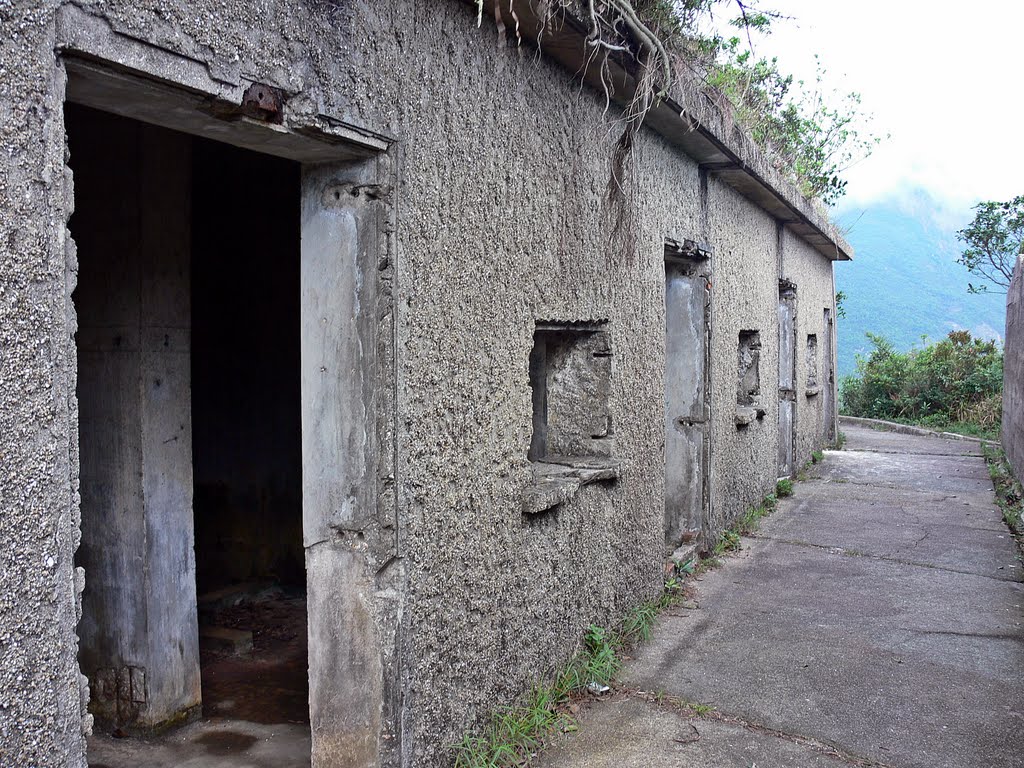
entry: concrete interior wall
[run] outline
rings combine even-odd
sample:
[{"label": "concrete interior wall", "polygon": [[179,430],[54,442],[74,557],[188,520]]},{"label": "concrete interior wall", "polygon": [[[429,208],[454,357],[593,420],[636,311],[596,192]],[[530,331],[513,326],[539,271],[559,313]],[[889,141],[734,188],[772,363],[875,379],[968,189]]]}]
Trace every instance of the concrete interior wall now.
[{"label": "concrete interior wall", "polygon": [[[822,408],[823,428],[822,439],[827,443],[831,443],[836,439],[837,419],[837,392],[835,348],[835,331],[832,301],[826,301],[827,306],[823,307],[823,318],[821,327],[824,340],[824,351],[822,363]],[[834,301],[834,295],[830,293],[829,298]]]},{"label": "concrete interior wall", "polygon": [[614,425],[608,405],[612,365],[610,336],[598,326],[583,328],[539,326],[534,336],[534,345],[530,355],[529,366],[533,405],[533,433],[529,453],[530,461],[538,461],[555,457],[612,456],[614,452]]},{"label": "concrete interior wall", "polygon": [[397,760],[402,722],[400,624],[402,617],[402,561],[398,556],[395,512],[388,495],[395,483],[394,469],[387,475],[386,436],[393,428],[379,360],[387,359],[391,315],[385,288],[390,267],[380,230],[390,210],[380,161],[304,166],[302,180],[300,289],[303,495],[303,528],[308,590],[310,688],[309,693],[313,765],[319,768],[366,766]]},{"label": "concrete interior wall", "polygon": [[708,326],[708,282],[696,263],[682,264],[666,262],[665,416],[665,535],[668,548],[673,549],[685,540],[692,541],[703,528],[705,511],[706,440],[708,432],[707,364]]},{"label": "concrete interior wall", "polygon": [[193,547],[190,382],[189,279],[190,243],[191,143],[185,136],[69,105],[66,117],[78,207],[69,227],[78,245],[80,272],[75,299],[78,315],[82,541],[76,560],[89,574],[80,627],[80,665],[92,682],[91,710],[99,723],[146,729],[187,714],[200,704],[200,690]]},{"label": "concrete interior wall", "polygon": [[818,382],[819,356],[817,339],[819,334],[807,334],[806,349],[807,368],[806,379],[806,384],[808,388],[818,387]]},{"label": "concrete interior wall", "polygon": [[796,398],[796,363],[797,355],[796,340],[797,292],[791,284],[780,282],[778,311],[779,367],[779,409],[778,432],[779,452],[778,473],[779,477],[791,477],[795,472],[795,433],[797,413]]}]

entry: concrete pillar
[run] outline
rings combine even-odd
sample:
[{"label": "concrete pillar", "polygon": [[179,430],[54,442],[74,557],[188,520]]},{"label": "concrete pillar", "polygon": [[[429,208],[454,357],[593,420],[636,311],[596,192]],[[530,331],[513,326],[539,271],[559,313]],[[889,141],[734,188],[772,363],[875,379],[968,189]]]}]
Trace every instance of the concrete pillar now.
[{"label": "concrete pillar", "polygon": [[376,522],[376,441],[374,421],[375,331],[372,243],[375,234],[373,204],[344,167],[318,166],[304,169],[302,194],[301,287],[301,368],[304,544],[306,549],[312,763],[315,768],[362,768],[379,764],[384,684],[380,640],[374,619],[374,583],[366,551],[367,533]]},{"label": "concrete pillar", "polygon": [[143,730],[186,716],[201,703],[193,541],[190,394],[190,138],[99,113],[68,115],[77,209],[70,227],[79,247],[80,281],[74,298],[81,327],[78,332],[82,510],[82,544],[78,558],[87,575],[79,630],[81,666],[92,684],[91,708],[99,723]]}]

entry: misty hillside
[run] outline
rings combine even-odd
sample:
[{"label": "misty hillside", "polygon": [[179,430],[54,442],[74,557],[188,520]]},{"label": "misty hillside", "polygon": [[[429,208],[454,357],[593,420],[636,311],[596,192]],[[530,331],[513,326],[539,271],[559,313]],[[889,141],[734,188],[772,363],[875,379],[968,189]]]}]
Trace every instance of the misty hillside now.
[{"label": "misty hillside", "polygon": [[956,262],[962,248],[954,233],[971,222],[974,213],[969,208],[945,215],[923,192],[906,198],[858,206],[841,207],[833,216],[838,225],[848,231],[847,238],[855,250],[854,262],[836,262],[836,289],[846,293],[846,317],[838,320],[838,364],[840,376],[855,370],[855,354],[871,349],[865,331],[883,334],[902,351],[919,342],[924,334],[934,341],[952,330],[967,329],[984,338],[1003,338],[1006,299],[1004,294],[973,295],[966,292],[970,274]]}]

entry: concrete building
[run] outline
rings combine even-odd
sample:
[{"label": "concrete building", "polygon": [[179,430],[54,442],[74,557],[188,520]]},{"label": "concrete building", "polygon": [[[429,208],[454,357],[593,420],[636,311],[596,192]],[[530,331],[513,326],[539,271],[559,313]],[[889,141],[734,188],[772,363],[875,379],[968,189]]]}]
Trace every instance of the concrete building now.
[{"label": "concrete building", "polygon": [[[154,2],[13,0],[0,13],[0,96],[3,157],[0,178],[0,765],[84,766],[88,733],[147,732],[198,716],[209,700],[204,642],[237,641],[245,625],[205,627],[204,606],[215,612],[241,589],[269,589],[284,613],[260,620],[269,637],[286,625],[304,688],[293,692],[309,722],[314,766],[431,766],[451,763],[450,744],[574,653],[588,624],[609,624],[662,588],[665,559],[682,543],[704,544],[835,436],[834,262],[851,252],[829,223],[758,152],[717,101],[681,75],[633,138],[606,104],[598,66],[586,67],[586,28],[568,22],[544,31],[525,0],[495,8],[457,0],[306,0]],[[608,61],[617,103],[629,100],[635,85],[630,67]]]},{"label": "concrete building", "polygon": [[1007,292],[1004,352],[1004,376],[1003,380],[1001,440],[1007,459],[1018,479],[1024,478],[1024,301],[1024,258],[1018,257]]}]

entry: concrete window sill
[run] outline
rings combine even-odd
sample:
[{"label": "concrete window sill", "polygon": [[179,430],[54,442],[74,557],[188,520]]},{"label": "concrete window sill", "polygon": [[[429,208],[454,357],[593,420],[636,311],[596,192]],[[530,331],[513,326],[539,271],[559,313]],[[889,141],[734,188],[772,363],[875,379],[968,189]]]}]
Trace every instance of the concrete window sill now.
[{"label": "concrete window sill", "polygon": [[525,490],[522,505],[522,513],[530,515],[539,513],[552,508],[573,498],[581,487],[595,482],[618,479],[623,462],[619,459],[604,457],[571,457],[549,456],[543,460],[533,463],[533,484]]}]

